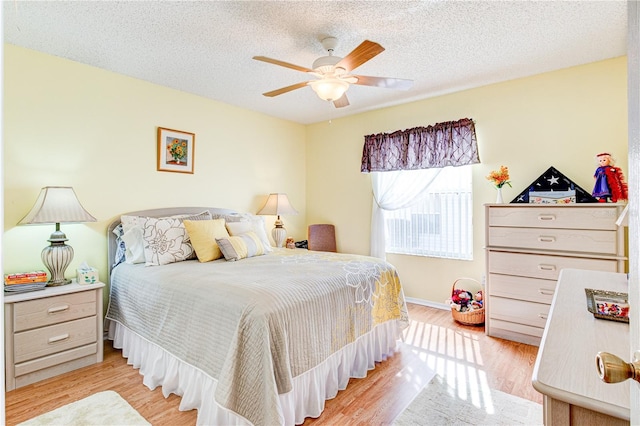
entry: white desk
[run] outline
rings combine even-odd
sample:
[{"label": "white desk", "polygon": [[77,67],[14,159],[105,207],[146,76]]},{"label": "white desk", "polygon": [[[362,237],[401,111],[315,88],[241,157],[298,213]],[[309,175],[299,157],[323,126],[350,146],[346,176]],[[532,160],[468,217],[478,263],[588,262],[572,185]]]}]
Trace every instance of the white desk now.
[{"label": "white desk", "polygon": [[629,424],[630,381],[612,384],[606,384],[599,379],[596,368],[595,356],[600,351],[609,352],[624,359],[629,356],[629,324],[595,318],[586,308],[585,288],[623,292],[628,292],[627,274],[573,269],[565,269],[561,272],[533,372],[533,387],[544,395],[544,425],[585,424],[585,420],[602,424]]}]

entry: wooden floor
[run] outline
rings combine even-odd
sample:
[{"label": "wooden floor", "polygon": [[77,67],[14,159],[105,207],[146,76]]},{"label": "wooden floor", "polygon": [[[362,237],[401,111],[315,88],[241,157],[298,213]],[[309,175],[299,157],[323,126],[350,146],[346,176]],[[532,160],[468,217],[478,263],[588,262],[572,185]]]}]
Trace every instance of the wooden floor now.
[{"label": "wooden floor", "polygon": [[[486,337],[483,327],[462,326],[454,323],[449,312],[409,303],[411,326],[406,330],[404,342],[398,353],[376,366],[365,379],[352,379],[348,388],[326,403],[325,412],[317,419],[307,419],[304,425],[390,425],[423,387],[432,370],[449,377],[453,374],[462,379],[467,375],[481,387],[485,386],[541,403],[543,397],[532,388],[531,380],[537,347]],[[154,426],[196,424],[196,410],[182,412],[178,410],[180,398],[174,394],[165,399],[160,388],[151,391],[143,385],[138,371],[127,365],[119,350],[113,349],[110,342],[105,342],[104,362],[78,370],[6,393],[6,425],[13,425],[100,391],[112,390],[117,392]]]}]

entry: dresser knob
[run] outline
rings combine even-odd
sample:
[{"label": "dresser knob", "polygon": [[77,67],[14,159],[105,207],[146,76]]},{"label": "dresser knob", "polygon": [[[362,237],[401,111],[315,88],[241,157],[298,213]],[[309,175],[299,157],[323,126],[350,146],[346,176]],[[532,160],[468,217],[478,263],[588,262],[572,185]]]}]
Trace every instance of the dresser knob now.
[{"label": "dresser knob", "polygon": [[539,236],[538,239],[539,242],[555,242],[555,237],[551,236]]},{"label": "dresser knob", "polygon": [[61,312],[65,311],[69,309],[69,305],[60,305],[62,306],[53,307],[49,308],[47,312],[50,314]]},{"label": "dresser knob", "polygon": [[53,343],[66,340],[69,339],[70,335],[67,333],[65,333],[65,334],[49,338],[48,341],[49,344]]},{"label": "dresser knob", "polygon": [[538,267],[538,269],[545,271],[555,271],[556,269],[555,265],[543,264],[539,264]]}]

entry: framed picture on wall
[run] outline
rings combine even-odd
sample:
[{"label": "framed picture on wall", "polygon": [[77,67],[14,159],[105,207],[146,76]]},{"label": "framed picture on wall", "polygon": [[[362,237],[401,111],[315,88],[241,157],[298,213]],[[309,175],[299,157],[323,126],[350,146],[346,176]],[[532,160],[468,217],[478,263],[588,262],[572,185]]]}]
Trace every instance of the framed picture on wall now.
[{"label": "framed picture on wall", "polygon": [[158,127],[157,134],[157,171],[164,171],[194,174],[195,144],[195,134],[178,130]]}]

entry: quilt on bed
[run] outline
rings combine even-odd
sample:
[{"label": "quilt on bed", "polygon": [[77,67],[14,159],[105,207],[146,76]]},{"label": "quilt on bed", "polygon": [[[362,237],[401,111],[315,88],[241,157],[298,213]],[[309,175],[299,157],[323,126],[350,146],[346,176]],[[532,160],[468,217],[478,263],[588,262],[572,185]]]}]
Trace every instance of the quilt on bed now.
[{"label": "quilt on bed", "polygon": [[205,263],[188,261],[153,267],[139,265],[121,264],[113,270],[107,318],[118,322],[182,360],[203,371],[218,381],[215,397],[218,404],[239,414],[256,425],[281,423],[277,395],[291,391],[291,379],[316,366],[332,354],[370,331],[377,325],[396,320],[402,327],[408,323],[407,309],[399,279],[393,266],[379,259],[364,256],[280,249],[270,254],[232,262],[221,260]]}]

